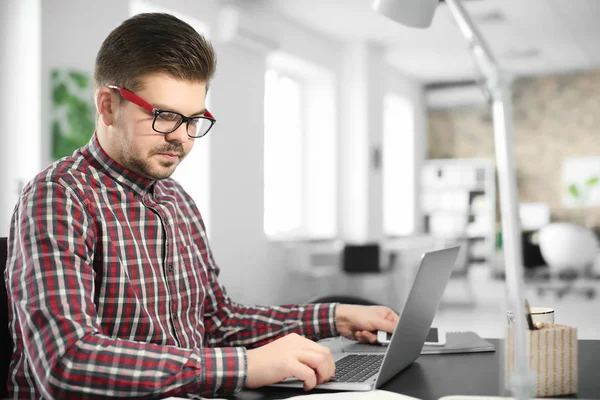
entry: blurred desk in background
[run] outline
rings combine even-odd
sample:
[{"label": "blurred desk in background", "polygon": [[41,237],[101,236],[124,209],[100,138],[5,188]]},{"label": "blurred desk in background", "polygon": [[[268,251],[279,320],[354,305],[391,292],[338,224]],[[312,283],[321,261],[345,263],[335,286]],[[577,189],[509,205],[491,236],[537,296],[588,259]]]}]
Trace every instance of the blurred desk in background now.
[{"label": "blurred desk in background", "polygon": [[[284,244],[285,248],[284,262],[289,271],[293,285],[290,285],[289,302],[304,301],[315,297],[335,294],[342,295],[354,295],[398,309],[403,305],[417,271],[422,254],[427,251],[440,247],[440,242],[430,236],[412,236],[399,238],[387,238],[379,243],[381,253],[379,259],[388,268],[383,268],[380,273],[355,274],[345,273],[343,266],[343,252],[346,244],[340,240],[312,240],[289,242]],[[394,259],[394,266],[387,265],[387,259]]]}]

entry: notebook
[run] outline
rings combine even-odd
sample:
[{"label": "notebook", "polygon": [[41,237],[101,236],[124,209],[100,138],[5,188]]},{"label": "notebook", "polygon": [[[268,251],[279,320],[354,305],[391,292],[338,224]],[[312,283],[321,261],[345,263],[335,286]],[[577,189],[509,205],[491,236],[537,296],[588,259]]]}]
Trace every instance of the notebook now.
[{"label": "notebook", "polygon": [[[446,344],[443,346],[436,346],[424,345],[420,353],[421,355],[432,354],[470,353],[473,352],[491,352],[495,351],[495,346],[491,343],[480,337],[476,332],[469,331],[463,332],[448,332],[446,335]],[[386,350],[386,346],[364,344],[344,338],[340,338],[342,351],[348,353],[368,353],[379,352],[384,353]]]},{"label": "notebook", "polygon": [[446,344],[443,346],[435,346],[425,345],[421,351],[421,355],[428,354],[439,354],[460,353],[483,352],[491,352],[495,351],[495,346],[491,343],[480,337],[477,333],[470,331],[464,332],[448,332],[446,335]]}]

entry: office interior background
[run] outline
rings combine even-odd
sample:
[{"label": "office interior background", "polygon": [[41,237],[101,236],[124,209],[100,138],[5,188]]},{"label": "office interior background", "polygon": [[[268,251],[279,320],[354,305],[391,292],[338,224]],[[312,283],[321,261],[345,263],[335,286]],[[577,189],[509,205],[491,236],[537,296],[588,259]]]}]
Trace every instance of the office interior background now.
[{"label": "office interior background", "polygon": [[[3,0],[0,4],[0,110],[0,236],[6,236],[12,211],[24,184],[53,161],[89,139],[94,129],[93,89],[90,82],[96,53],[104,37],[124,19],[141,12],[170,12],[191,24],[214,44],[218,58],[217,73],[208,95],[208,107],[219,121],[207,137],[201,139],[174,175],[195,199],[203,215],[224,285],[235,302],[267,305],[310,301],[325,295],[352,295],[401,310],[423,252],[458,244],[463,248],[434,323],[448,331],[472,330],[484,337],[503,337],[506,324],[506,292],[491,108],[469,50],[443,1],[427,30],[405,28],[373,12],[370,0],[105,0],[101,2],[74,0]],[[600,289],[600,255],[597,244],[600,221],[600,68],[600,8],[595,0],[464,0],[464,4],[503,69],[512,75],[517,182],[527,299],[532,306],[554,307],[557,322],[578,326],[580,339],[600,339],[596,291]]]}]

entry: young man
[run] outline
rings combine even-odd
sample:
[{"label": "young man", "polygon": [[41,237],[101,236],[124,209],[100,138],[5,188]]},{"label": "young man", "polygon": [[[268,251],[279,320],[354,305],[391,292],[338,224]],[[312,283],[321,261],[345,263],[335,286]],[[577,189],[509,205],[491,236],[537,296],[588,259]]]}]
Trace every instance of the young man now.
[{"label": "young man", "polygon": [[255,388],[295,376],[304,381],[306,390],[333,377],[335,365],[329,351],[312,340],[338,334],[374,343],[377,328],[392,332],[398,317],[388,308],[328,304],[270,307],[250,307],[233,302],[218,281],[218,269],[209,247],[200,212],[181,186],[169,177],[191,150],[196,139],[208,133],[215,121],[205,106],[206,93],[216,67],[212,46],[188,25],[168,14],[142,14],[125,21],[106,38],[98,53],[95,69],[97,129],[89,143],[69,157],[55,162],[25,187],[11,221],[6,281],[9,296],[12,336],[16,345],[7,386],[12,398],[137,397],[158,397],[193,394],[224,397],[245,387]]}]

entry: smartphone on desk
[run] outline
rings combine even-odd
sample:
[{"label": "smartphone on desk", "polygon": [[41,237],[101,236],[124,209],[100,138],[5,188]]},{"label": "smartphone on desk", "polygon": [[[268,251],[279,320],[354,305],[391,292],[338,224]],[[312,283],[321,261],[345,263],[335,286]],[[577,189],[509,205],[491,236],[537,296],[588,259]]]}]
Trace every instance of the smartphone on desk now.
[{"label": "smartphone on desk", "polygon": [[[441,346],[445,345],[446,341],[446,332],[442,329],[434,327],[431,327],[429,331],[424,344],[427,345],[437,346]],[[392,334],[379,330],[377,336],[377,342],[383,345],[389,344]]]}]

